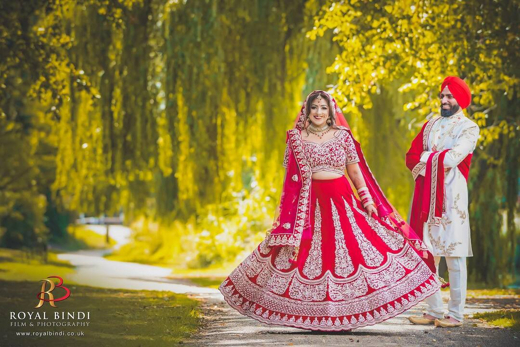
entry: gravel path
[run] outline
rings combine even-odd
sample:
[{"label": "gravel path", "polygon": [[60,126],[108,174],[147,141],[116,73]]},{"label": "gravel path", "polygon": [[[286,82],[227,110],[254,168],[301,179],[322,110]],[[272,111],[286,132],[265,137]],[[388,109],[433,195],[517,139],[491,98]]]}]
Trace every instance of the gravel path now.
[{"label": "gravel path", "polygon": [[[133,263],[112,261],[102,258],[104,251],[84,251],[74,253],[60,254],[58,258],[70,261],[76,268],[76,275],[74,279],[77,283],[110,288],[142,289],[151,290],[168,290],[178,293],[182,293],[201,301],[202,315],[202,325],[198,333],[183,344],[188,346],[336,346],[358,345],[363,346],[494,346],[500,347],[520,346],[520,333],[489,326],[476,319],[471,318],[473,313],[508,308],[520,308],[520,298],[506,299],[502,298],[468,299],[466,311],[468,316],[463,327],[446,329],[429,326],[415,326],[408,322],[407,316],[420,314],[425,305],[422,303],[409,311],[377,325],[358,329],[351,332],[313,332],[301,329],[269,325],[264,324],[242,315],[230,307],[217,289],[199,287],[186,279],[166,279],[170,273],[169,269]],[[443,292],[445,302],[448,292]]]},{"label": "gravel path", "polygon": [[[473,313],[501,309],[500,300],[495,300],[491,303],[485,303],[480,300],[468,300],[467,307],[468,318],[462,328],[436,328],[432,326],[417,326],[409,323],[407,316],[420,314],[426,304],[422,303],[405,313],[377,325],[358,329],[351,332],[313,332],[301,329],[268,325],[259,322],[251,318],[242,315],[230,307],[223,299],[222,295],[218,292],[213,294],[195,294],[189,296],[202,301],[203,323],[198,333],[191,339],[184,342],[185,346],[338,346],[356,345],[361,346],[485,346],[503,347],[520,345],[520,333],[507,329],[502,329],[490,326],[476,319],[471,318]],[[503,305],[520,307],[520,299],[514,301],[509,300]],[[443,293],[444,299],[447,300],[447,293]]]}]

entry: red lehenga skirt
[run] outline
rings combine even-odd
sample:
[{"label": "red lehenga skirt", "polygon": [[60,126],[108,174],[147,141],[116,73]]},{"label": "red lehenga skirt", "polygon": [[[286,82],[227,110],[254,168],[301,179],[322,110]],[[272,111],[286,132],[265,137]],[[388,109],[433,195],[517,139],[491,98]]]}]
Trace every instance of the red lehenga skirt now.
[{"label": "red lehenga skirt", "polygon": [[378,323],[393,317],[407,310],[435,292],[440,286],[438,279],[412,246],[389,225],[379,218],[369,218],[354,194],[347,179],[343,177],[330,180],[312,180],[311,197],[311,235],[303,235],[296,264],[288,262],[293,250],[289,247],[268,247],[265,240],[229,275],[219,288],[228,304],[240,313],[265,323],[313,330],[332,331],[348,330]]}]

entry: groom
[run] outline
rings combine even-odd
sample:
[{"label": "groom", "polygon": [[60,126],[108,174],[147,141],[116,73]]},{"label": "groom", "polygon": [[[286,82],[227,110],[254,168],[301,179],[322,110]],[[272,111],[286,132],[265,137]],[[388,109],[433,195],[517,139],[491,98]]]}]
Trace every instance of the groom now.
[{"label": "groom", "polygon": [[467,279],[466,257],[472,256],[468,207],[468,192],[467,183],[471,159],[479,136],[479,126],[464,115],[463,110],[468,107],[471,101],[471,92],[465,82],[457,77],[449,76],[443,81],[439,98],[441,106],[441,115],[427,122],[413,141],[410,149],[406,155],[406,165],[411,170],[415,183],[415,187],[410,224],[433,253],[437,270],[441,255],[445,257],[448,266],[450,287],[449,315],[444,316],[443,304],[440,290],[425,300],[428,305],[427,311],[421,316],[413,316],[408,319],[415,324],[434,324],[441,327],[457,327],[462,325],[466,295]]}]

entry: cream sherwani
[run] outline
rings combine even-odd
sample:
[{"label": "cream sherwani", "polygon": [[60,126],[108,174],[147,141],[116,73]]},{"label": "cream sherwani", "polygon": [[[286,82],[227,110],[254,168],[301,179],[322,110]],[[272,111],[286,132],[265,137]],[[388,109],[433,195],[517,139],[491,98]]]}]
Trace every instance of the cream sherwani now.
[{"label": "cream sherwani", "polygon": [[[463,320],[467,283],[466,257],[472,256],[468,207],[468,191],[466,179],[457,167],[475,148],[479,135],[479,126],[464,115],[461,109],[457,114],[449,117],[439,117],[430,121],[434,123],[428,136],[428,150],[421,155],[421,162],[426,163],[433,151],[439,151],[450,149],[444,159],[444,167],[449,169],[445,177],[445,198],[441,225],[424,225],[423,237],[425,243],[433,253],[437,268],[441,257],[445,255],[449,273],[450,289],[450,299],[448,305],[449,315],[459,321]],[[443,318],[444,312],[440,290],[425,300],[429,306],[427,313],[438,318]],[[424,175],[425,168],[420,174]]]},{"label": "cream sherwani", "polygon": [[[442,221],[440,225],[429,225],[425,224],[423,234],[426,245],[431,249],[434,256],[468,257],[472,255],[470,232],[470,225],[468,209],[468,191],[466,179],[457,167],[460,162],[465,159],[467,155],[472,153],[475,148],[479,135],[479,129],[478,125],[466,117],[461,110],[456,114],[450,117],[442,117],[432,120],[434,123],[428,137],[428,151],[421,156],[421,162],[426,163],[432,151],[440,151],[450,149],[444,159],[444,167],[450,169],[445,177],[445,206],[442,216]],[[424,175],[424,170],[420,173]]]}]

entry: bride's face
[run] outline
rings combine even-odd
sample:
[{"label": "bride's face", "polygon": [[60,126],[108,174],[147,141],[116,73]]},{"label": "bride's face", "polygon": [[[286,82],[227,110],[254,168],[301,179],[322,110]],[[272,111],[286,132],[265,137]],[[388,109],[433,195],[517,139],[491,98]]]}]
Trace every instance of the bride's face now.
[{"label": "bride's face", "polygon": [[327,121],[329,113],[329,107],[327,103],[325,98],[319,96],[312,101],[310,109],[310,115],[309,119],[315,126],[320,127],[324,126]]}]

